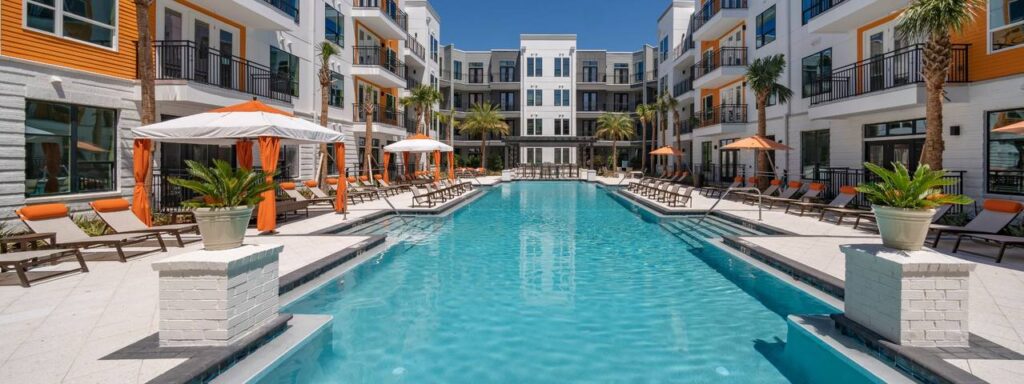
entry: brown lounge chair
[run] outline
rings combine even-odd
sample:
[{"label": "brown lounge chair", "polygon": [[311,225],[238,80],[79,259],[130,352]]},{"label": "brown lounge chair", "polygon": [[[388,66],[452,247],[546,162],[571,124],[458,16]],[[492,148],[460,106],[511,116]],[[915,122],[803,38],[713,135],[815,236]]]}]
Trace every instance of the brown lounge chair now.
[{"label": "brown lounge chair", "polygon": [[720,188],[711,186],[707,186],[702,188],[704,193],[706,197],[713,198],[721,195],[725,193],[725,191],[731,188],[737,188],[742,186],[744,179],[740,176],[735,176],[733,181],[728,187],[724,188]]},{"label": "brown lounge chair", "polygon": [[[365,192],[355,191],[349,188],[346,193],[351,204],[356,204],[355,198],[360,199],[360,203],[365,202],[365,198],[368,197],[372,200],[377,198],[376,193],[374,192]],[[337,187],[339,180],[338,178],[326,178],[327,187],[332,191],[337,192]],[[315,196],[322,198],[329,195],[323,191],[317,192],[311,188]]]},{"label": "brown lounge chair", "polygon": [[434,193],[422,189],[418,186],[412,187],[413,198],[413,202],[412,207],[433,207],[436,203],[433,197]]},{"label": "brown lounge chair", "polygon": [[89,203],[95,212],[107,226],[119,234],[142,233],[164,233],[175,236],[178,243],[179,247],[184,247],[184,242],[181,237],[181,233],[192,233],[199,234],[198,224],[175,224],[147,227],[130,209],[129,202],[124,199],[116,198],[112,199],[99,200]]},{"label": "brown lounge chair", "polygon": [[[297,187],[296,183],[292,182],[283,182],[279,184],[285,195],[299,202],[307,201],[311,204],[325,203],[329,205],[333,205],[333,199],[329,198],[318,198],[320,197],[309,198],[305,197],[301,192],[296,189]],[[312,185],[316,185],[315,180]],[[309,181],[305,182],[309,184]]]},{"label": "brown lounge chair", "polygon": [[770,197],[776,194],[784,182],[780,179],[772,179],[768,187],[759,194],[751,192],[743,191],[737,192],[736,195],[741,197],[744,204],[759,204],[759,198]]},{"label": "brown lounge chair", "polygon": [[799,216],[803,216],[805,212],[809,211],[813,212],[818,210],[822,211],[822,215],[824,215],[824,208],[844,208],[851,203],[858,193],[855,187],[851,186],[840,186],[840,193],[830,202],[825,204],[807,201],[793,201],[788,204],[785,212],[789,213],[791,208],[799,207],[800,211],[798,213]]},{"label": "brown lounge chair", "polygon": [[[840,215],[837,225],[841,224],[842,218],[848,215],[854,215],[856,218],[853,228],[857,229],[862,220],[876,221],[873,211],[868,210],[845,208],[827,208],[826,210]],[[932,224],[936,223],[951,209],[952,205],[944,205],[938,207],[932,219]]]},{"label": "brown lounge chair", "polygon": [[952,251],[954,253],[958,252],[962,241],[965,238],[970,238],[987,242],[996,243],[1000,248],[999,252],[996,258],[996,263],[1001,263],[1007,248],[1012,245],[1024,245],[1024,237],[1001,235],[970,233],[964,233],[959,235]]},{"label": "brown lounge chair", "polygon": [[1016,201],[996,199],[988,199],[983,204],[983,210],[973,219],[964,226],[955,226],[932,224],[929,228],[936,231],[935,238],[932,243],[933,248],[937,246],[943,234],[947,233],[956,234],[968,233],[985,234],[996,234],[1012,222],[1020,213],[1024,208],[1024,204]]},{"label": "brown lounge chair", "polygon": [[161,251],[166,252],[166,247],[159,233],[118,234],[95,236],[90,236],[75,224],[69,215],[69,210],[67,206],[61,203],[44,204],[27,206],[19,209],[16,212],[23,222],[34,233],[55,233],[53,246],[68,248],[81,248],[99,245],[115,248],[121,262],[127,262],[123,249],[124,246],[141,242],[154,238],[158,241]]},{"label": "brown lounge chair", "polygon": [[[787,186],[787,188],[776,197],[763,197],[762,204],[767,203],[770,211],[776,203],[788,203],[801,200],[804,198],[798,199],[794,198],[800,190],[802,186],[802,183],[798,181],[790,181]],[[815,198],[822,190],[817,190],[810,189],[803,197],[808,197]],[[823,184],[821,188],[823,189]]]},{"label": "brown lounge chair", "polygon": [[[43,233],[41,234],[29,234],[8,236],[2,239],[0,246],[1,251],[0,256],[0,272],[14,271],[18,277],[22,287],[28,288],[33,280],[28,279],[28,271],[33,267],[44,264],[56,264],[63,258],[73,256],[77,259],[80,268],[61,271],[49,272],[44,276],[34,280],[50,278],[76,272],[89,272],[80,250],[74,248],[70,249],[45,249],[41,250],[32,245],[33,250],[28,250],[28,244],[37,244],[37,241],[43,241],[54,242],[55,234],[51,233]],[[12,247],[8,247],[9,243],[22,245],[19,251],[14,251]]]}]

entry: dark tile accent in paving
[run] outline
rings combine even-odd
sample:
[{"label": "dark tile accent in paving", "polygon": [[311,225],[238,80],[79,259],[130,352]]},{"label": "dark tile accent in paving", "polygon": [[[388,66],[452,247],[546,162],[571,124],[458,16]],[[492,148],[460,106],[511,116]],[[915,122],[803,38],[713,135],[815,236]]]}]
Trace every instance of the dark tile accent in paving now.
[{"label": "dark tile accent in paving", "polygon": [[240,339],[233,345],[221,347],[160,347],[158,334],[154,334],[101,358],[101,360],[129,360],[152,359],[187,358],[184,362],[150,381],[151,384],[206,383],[217,375],[252,353],[258,348],[271,340],[286,329],[288,321],[292,318],[292,314],[281,314],[277,317],[248,335]]},{"label": "dark tile accent in paving", "polygon": [[302,267],[283,276],[279,277],[279,295],[286,293],[320,276],[338,266],[385,242],[387,236],[381,235],[375,235],[364,241]]},{"label": "dark tile accent in paving", "polygon": [[843,300],[845,296],[844,282],[837,278],[765,248],[743,240],[736,236],[726,236],[722,239],[724,244],[744,254],[760,261],[770,266],[831,296]]}]

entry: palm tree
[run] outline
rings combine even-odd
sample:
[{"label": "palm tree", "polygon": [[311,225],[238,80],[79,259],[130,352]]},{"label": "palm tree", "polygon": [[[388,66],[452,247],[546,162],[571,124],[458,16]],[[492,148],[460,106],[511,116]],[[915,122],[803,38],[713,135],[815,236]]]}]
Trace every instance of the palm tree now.
[{"label": "palm tree", "polygon": [[508,135],[510,128],[499,113],[500,109],[497,105],[485,102],[481,104],[474,104],[459,128],[460,133],[471,135],[480,135],[481,139],[481,168],[486,169],[486,138],[488,134],[493,133],[504,135]]},{"label": "palm tree", "polygon": [[426,84],[422,84],[417,86],[410,91],[410,95],[405,97],[400,100],[401,104],[406,107],[412,107],[416,113],[417,119],[416,133],[421,134],[425,114],[428,115],[433,105],[440,100],[441,96],[440,92],[431,86]]},{"label": "palm tree", "polygon": [[920,163],[929,165],[933,169],[943,169],[943,160],[944,142],[942,138],[943,119],[942,108],[946,78],[951,62],[952,45],[951,40],[951,32],[961,33],[966,25],[972,22],[983,9],[985,2],[981,0],[914,0],[897,18],[897,33],[908,41],[925,41],[923,50],[922,69],[926,90],[926,136]]},{"label": "palm tree", "polygon": [[[664,113],[666,108],[664,100],[661,95],[657,95],[656,100],[652,105],[655,115],[654,134],[656,136],[652,139],[656,143],[653,147],[657,147],[660,145],[665,145],[665,141],[662,137],[662,124],[665,119]],[[660,165],[661,161],[660,159],[657,164]]]},{"label": "palm tree", "polygon": [[[756,59],[747,67],[746,80],[748,85],[754,93],[757,112],[757,135],[763,137],[767,135],[766,108],[770,97],[774,95],[779,105],[786,103],[792,96],[792,91],[783,84],[778,83],[786,67],[785,57],[781,54],[773,55]],[[769,173],[768,151],[757,151],[758,161],[758,174],[765,175]]]},{"label": "palm tree", "polygon": [[636,114],[637,118],[641,124],[642,130],[641,164],[641,169],[646,171],[646,161],[648,156],[647,149],[647,124],[653,120],[655,112],[651,105],[645,104],[639,104],[636,109]]},{"label": "palm tree", "polygon": [[611,163],[613,170],[618,163],[617,140],[626,140],[632,137],[634,133],[633,119],[627,115],[622,113],[604,113],[598,118],[596,136],[600,138],[612,141],[612,161]]},{"label": "palm tree", "polygon": [[439,112],[435,114],[439,123],[448,126],[448,144],[454,148],[453,138],[454,134],[454,130],[461,124],[455,117],[454,112],[447,114],[448,115]]},{"label": "palm tree", "polygon": [[[330,89],[333,79],[330,67],[330,59],[340,52],[333,43],[325,41],[318,46],[319,50],[320,68],[318,76],[321,89],[321,112],[319,121],[320,125],[326,127],[329,122],[329,107]],[[328,173],[327,166],[328,147],[325,142],[319,145],[320,159],[319,172],[317,176],[317,180],[320,184],[324,182]],[[344,156],[344,154],[335,154],[335,156]]]},{"label": "palm tree", "polygon": [[[671,111],[673,115],[673,129],[676,134],[677,142],[677,148],[681,147],[680,137],[678,134],[679,127],[681,126],[681,116],[679,110],[679,101],[668,93],[663,94],[666,111],[666,117],[668,111]],[[681,168],[682,157],[676,157],[677,161],[676,167]],[[666,133],[668,127],[666,118]],[[666,136],[666,145],[668,145],[667,138]],[[668,159],[666,159],[666,167],[667,165]]]},{"label": "palm tree", "polygon": [[[136,58],[137,71],[139,76],[141,92],[140,109],[140,126],[156,123],[155,76],[155,69],[152,50],[152,36],[150,32],[150,16],[149,12],[154,0],[134,0],[136,15],[136,30],[138,38]],[[144,183],[152,193],[153,173],[153,167],[149,166],[144,177]]]}]

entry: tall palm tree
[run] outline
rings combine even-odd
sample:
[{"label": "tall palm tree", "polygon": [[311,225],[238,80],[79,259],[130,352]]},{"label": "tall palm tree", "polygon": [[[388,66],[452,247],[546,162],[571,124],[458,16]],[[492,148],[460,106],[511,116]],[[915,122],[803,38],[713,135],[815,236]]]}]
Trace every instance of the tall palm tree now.
[{"label": "tall palm tree", "polygon": [[455,117],[454,112],[447,114],[437,112],[436,117],[439,123],[444,125],[448,127],[448,144],[454,148],[454,140],[453,138],[454,134],[454,130],[457,129],[460,123]]},{"label": "tall palm tree", "polygon": [[924,147],[921,156],[921,164],[927,164],[933,169],[943,169],[943,160],[944,142],[942,137],[943,117],[942,108],[946,78],[952,59],[951,32],[961,33],[966,25],[972,22],[982,10],[986,2],[982,0],[914,0],[897,18],[897,31],[900,36],[911,41],[925,41],[923,50],[922,69],[926,90],[926,135]]},{"label": "tall palm tree", "polygon": [[424,116],[428,116],[433,104],[439,101],[441,96],[440,92],[431,86],[425,84],[421,84],[410,90],[410,95],[402,98],[399,102],[406,107],[412,107],[416,113],[417,119],[416,133],[421,135],[424,120]]},{"label": "tall palm tree", "polygon": [[[667,118],[667,112],[671,111],[673,116],[673,131],[675,132],[677,140],[677,148],[681,147],[680,137],[678,134],[679,127],[681,127],[681,117],[679,109],[679,101],[667,93],[663,95],[666,111],[666,116]],[[676,169],[681,168],[682,157],[676,157]],[[666,118],[666,131],[667,133],[667,120]],[[667,138],[666,136],[666,145],[668,145]],[[666,159],[666,167],[667,165],[668,159]]]},{"label": "tall palm tree", "polygon": [[[756,59],[747,67],[746,80],[748,85],[754,93],[757,112],[757,136],[767,136],[766,107],[770,97],[774,95],[779,105],[784,104],[789,101],[792,96],[792,91],[784,85],[778,82],[784,72],[786,65],[785,57],[781,53]],[[757,151],[758,161],[758,174],[765,175],[769,173],[768,151]]]},{"label": "tall palm tree", "polygon": [[[662,138],[663,128],[662,130],[662,125],[666,119],[665,113],[666,107],[664,99],[662,95],[658,95],[652,105],[655,113],[654,135],[655,147],[662,145],[667,145],[664,138]],[[662,161],[659,159],[657,165],[660,165]]]},{"label": "tall palm tree", "polygon": [[597,126],[596,137],[612,141],[612,161],[611,163],[613,170],[618,162],[617,140],[626,140],[632,137],[634,133],[634,123],[632,118],[625,114],[621,113],[608,113],[606,112],[597,119]]},{"label": "tall palm tree", "polygon": [[[329,107],[330,89],[333,78],[330,66],[330,59],[340,52],[332,42],[323,41],[318,47],[320,69],[318,74],[318,78],[321,89],[321,110],[319,122],[321,126],[327,127],[329,121]],[[328,173],[327,166],[328,146],[325,142],[319,145],[320,159],[319,171],[317,175],[318,182],[323,183]],[[344,156],[344,153],[334,155],[336,156]]]},{"label": "tall palm tree", "polygon": [[647,124],[653,121],[655,112],[651,105],[645,104],[639,104],[636,108],[636,114],[637,118],[641,124],[642,137],[641,158],[641,169],[646,172],[646,161],[648,157],[647,148]]},{"label": "tall palm tree", "polygon": [[486,102],[479,104],[474,104],[463,121],[459,129],[461,133],[469,135],[480,135],[481,139],[481,168],[486,169],[486,138],[488,134],[494,133],[502,135],[508,135],[510,129],[499,112],[500,108],[497,105]]},{"label": "tall palm tree", "polygon": [[[134,0],[136,15],[136,30],[138,37],[136,59],[137,71],[139,76],[141,96],[140,105],[140,126],[156,123],[155,94],[155,68],[153,60],[152,45],[153,37],[150,32],[150,9],[155,0]],[[153,167],[149,166],[144,178],[144,184],[151,187],[149,189],[152,193],[153,173]]]}]

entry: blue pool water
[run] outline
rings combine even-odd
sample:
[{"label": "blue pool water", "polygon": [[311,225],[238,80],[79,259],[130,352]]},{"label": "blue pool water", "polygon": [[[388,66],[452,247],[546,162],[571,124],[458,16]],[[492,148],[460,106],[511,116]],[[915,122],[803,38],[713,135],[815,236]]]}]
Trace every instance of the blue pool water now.
[{"label": "blue pool water", "polygon": [[[698,382],[705,383],[767,383],[801,381],[809,375],[794,374],[794,369],[835,369],[840,360],[799,368],[793,360],[814,350],[785,353],[788,314],[828,314],[836,309],[710,245],[702,247],[680,240],[655,218],[640,214],[602,188],[586,183],[533,182],[500,185],[447,218],[414,218],[395,228],[405,240],[284,309],[295,314],[328,314],[334,317],[331,330],[264,375],[261,382],[428,383]],[[848,382],[866,382],[868,378],[852,377]]]}]

